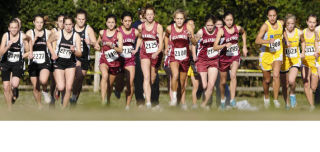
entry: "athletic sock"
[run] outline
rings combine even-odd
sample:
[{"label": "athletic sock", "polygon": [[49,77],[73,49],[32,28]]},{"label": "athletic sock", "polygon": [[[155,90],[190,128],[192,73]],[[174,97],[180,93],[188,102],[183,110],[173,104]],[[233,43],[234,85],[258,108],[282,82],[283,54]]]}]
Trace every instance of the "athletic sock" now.
[{"label": "athletic sock", "polygon": [[177,101],[177,93],[178,92],[174,91],[172,93],[173,98],[172,96],[172,102],[176,103]]},{"label": "athletic sock", "polygon": [[221,99],[221,103],[224,104],[225,104],[226,100],[227,99]]}]

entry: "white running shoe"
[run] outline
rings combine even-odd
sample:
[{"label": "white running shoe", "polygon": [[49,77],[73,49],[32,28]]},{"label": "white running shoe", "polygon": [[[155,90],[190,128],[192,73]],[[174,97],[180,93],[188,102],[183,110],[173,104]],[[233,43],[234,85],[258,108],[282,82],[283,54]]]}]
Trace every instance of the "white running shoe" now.
[{"label": "white running shoe", "polygon": [[146,102],[146,107],[147,109],[151,109],[152,105],[151,106],[151,102]]},{"label": "white running shoe", "polygon": [[152,107],[152,111],[157,112],[161,112],[162,111],[162,107],[161,109],[160,105],[155,105],[157,106]]},{"label": "white running shoe", "polygon": [[130,110],[130,106],[128,105],[126,105],[125,110],[125,111],[129,111]]},{"label": "white running shoe", "polygon": [[267,110],[270,106],[270,99],[265,99],[264,97],[264,106]]},{"label": "white running shoe", "polygon": [[42,91],[42,94],[44,98],[45,103],[49,104],[51,101],[51,99],[48,93],[49,92],[46,92]]},{"label": "white running shoe", "polygon": [[169,107],[170,105],[172,107],[177,105],[177,101],[172,101],[169,103]]},{"label": "white running shoe", "polygon": [[193,104],[191,108],[193,110],[198,109],[198,105],[197,104]]},{"label": "white running shoe", "polygon": [[309,110],[310,112],[314,111],[315,107],[316,106],[310,106]]},{"label": "white running shoe", "polygon": [[181,104],[181,108],[183,111],[187,111],[188,109],[187,104]]},{"label": "white running shoe", "polygon": [[278,100],[273,100],[274,104],[274,105],[276,108],[280,108],[280,104]]}]

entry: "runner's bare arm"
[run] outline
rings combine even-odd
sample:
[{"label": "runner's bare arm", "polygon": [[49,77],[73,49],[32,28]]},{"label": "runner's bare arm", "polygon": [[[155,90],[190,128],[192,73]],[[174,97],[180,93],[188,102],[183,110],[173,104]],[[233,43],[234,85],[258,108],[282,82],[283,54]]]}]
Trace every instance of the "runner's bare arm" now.
[{"label": "runner's bare arm", "polygon": [[134,55],[139,49],[142,43],[142,34],[141,36],[142,29],[142,25],[139,25],[138,28],[138,30],[137,30],[139,34],[138,34],[137,38],[138,37],[135,47],[135,50],[133,52]]},{"label": "runner's bare arm", "polygon": [[74,51],[75,56],[80,57],[82,56],[81,45],[81,39],[79,34],[77,33],[75,33],[74,37],[75,35],[75,42],[76,40],[75,44],[76,46],[75,47],[76,49]]},{"label": "runner's bare arm", "polygon": [[164,39],[165,43],[164,42],[165,46],[165,50],[164,54],[168,55],[166,54],[168,54],[169,44],[169,38],[171,31],[171,26],[167,26]]},{"label": "runner's bare arm", "polygon": [[30,47],[32,47],[28,44],[32,43],[32,41],[31,37],[30,37],[27,35],[23,33],[22,36],[23,42],[25,49],[25,53],[23,54],[23,58],[27,58],[28,57],[30,52],[28,51],[30,51]]},{"label": "runner's bare arm", "polygon": [[268,27],[267,24],[264,23],[260,29],[258,35],[256,37],[255,43],[258,44],[268,44],[271,42],[267,40],[263,40],[264,34],[268,31]]},{"label": "runner's bare arm", "polygon": [[164,41],[163,43],[163,29],[162,25],[159,24],[157,27],[157,30],[159,41],[158,49],[156,53],[159,54],[162,50],[164,46],[163,45]]},{"label": "runner's bare arm", "polygon": [[118,32],[117,36],[118,40],[118,47],[114,47],[114,48],[117,52],[122,53],[123,49],[123,37],[121,32]]},{"label": "runner's bare arm", "polygon": [[0,52],[0,57],[2,57],[7,51],[11,46],[12,42],[10,41],[9,40],[8,45],[6,45],[7,41],[7,37],[8,33],[5,33],[5,35],[4,33],[1,41]]},{"label": "runner's bare arm", "polygon": [[55,53],[54,49],[52,45],[52,43],[57,41],[57,39],[60,34],[60,32],[55,32],[51,33],[47,41],[47,46],[52,56],[56,54]]},{"label": "runner's bare arm", "polygon": [[224,32],[221,27],[218,31],[218,33],[215,41],[213,47],[214,50],[220,50],[224,48],[225,46],[226,48],[226,44],[219,45],[220,40],[223,35],[224,35]]},{"label": "runner's bare arm", "polygon": [[187,29],[190,35],[190,37],[189,37],[192,44],[195,45],[197,44],[197,41],[195,37],[193,28],[188,24],[187,25]]},{"label": "runner's bare arm", "polygon": [[305,56],[305,51],[306,45],[303,33],[301,36],[300,34],[301,47],[302,51],[300,55],[301,58],[304,58]]},{"label": "runner's bare arm", "polygon": [[242,33],[242,37],[243,47],[242,52],[243,50],[243,56],[246,57],[247,57],[247,53],[248,53],[246,40],[247,36],[246,32],[243,27],[239,26],[236,27],[239,29],[240,33]]},{"label": "runner's bare arm", "polygon": [[195,37],[197,41],[197,42],[202,38],[203,34],[203,32],[201,28],[199,31],[198,29],[198,31],[195,36]]}]

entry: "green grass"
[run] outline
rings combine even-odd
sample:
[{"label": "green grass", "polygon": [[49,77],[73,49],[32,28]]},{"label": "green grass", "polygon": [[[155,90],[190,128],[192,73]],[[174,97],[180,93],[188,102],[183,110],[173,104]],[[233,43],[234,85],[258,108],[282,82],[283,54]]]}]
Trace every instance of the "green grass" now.
[{"label": "green grass", "polygon": [[[123,92],[120,99],[116,99],[114,95],[112,95],[112,101],[110,107],[101,106],[100,101],[100,94],[91,92],[82,92],[78,102],[79,103],[76,108],[61,111],[60,105],[57,101],[55,110],[49,109],[49,106],[45,104],[43,110],[39,111],[35,102],[31,91],[20,91],[20,97],[13,106],[13,111],[8,113],[6,103],[5,105],[3,94],[0,95],[0,119],[3,120],[320,120],[320,109],[316,108],[312,113],[308,111],[309,106],[304,95],[299,93],[297,96],[297,100],[298,104],[297,108],[289,111],[285,110],[282,96],[280,96],[280,101],[282,105],[281,109],[270,108],[267,110],[263,108],[263,101],[262,97],[250,97],[246,96],[237,98],[238,101],[246,99],[254,106],[258,106],[260,110],[255,112],[234,110],[223,111],[219,111],[215,105],[215,99],[211,111],[206,111],[201,109],[195,110],[183,111],[178,107],[173,108],[168,106],[169,98],[167,93],[162,92],[160,96],[160,105],[163,111],[154,111],[143,109],[138,109],[135,103],[135,99],[133,99],[130,111],[124,111],[125,102]],[[191,100],[191,92],[187,92],[187,96],[186,98],[190,110]]]}]

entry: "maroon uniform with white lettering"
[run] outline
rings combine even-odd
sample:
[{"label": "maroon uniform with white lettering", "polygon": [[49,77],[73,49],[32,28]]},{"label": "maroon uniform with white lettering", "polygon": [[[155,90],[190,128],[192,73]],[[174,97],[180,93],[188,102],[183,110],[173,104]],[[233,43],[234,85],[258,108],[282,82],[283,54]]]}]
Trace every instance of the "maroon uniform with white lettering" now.
[{"label": "maroon uniform with white lettering", "polygon": [[172,50],[170,54],[170,63],[173,62],[179,62],[180,68],[179,66],[179,71],[184,72],[188,72],[188,71],[190,64],[190,57],[189,59],[190,53],[189,46],[190,42],[188,37],[188,33],[186,24],[183,25],[183,28],[181,32],[177,32],[175,29],[174,24],[171,24],[171,36],[172,46]]},{"label": "maroon uniform with white lettering", "polygon": [[108,46],[105,44],[108,42],[112,42],[113,44],[113,45],[117,46],[117,42],[118,40],[117,36],[118,32],[117,29],[115,33],[112,37],[107,37],[107,30],[104,30],[104,32],[102,38],[102,44],[101,53],[100,64],[107,64],[108,68],[109,68],[108,71],[109,73],[115,75],[121,72],[122,71],[121,64],[119,58],[119,54],[116,50],[112,49]]},{"label": "maroon uniform with white lettering", "polygon": [[127,35],[123,30],[121,26],[119,29],[123,36],[123,53],[122,51],[121,56],[123,63],[124,67],[131,66],[135,66],[135,57],[132,53],[132,51],[134,48],[134,44],[136,36],[135,35],[135,28],[132,28],[131,33]]},{"label": "maroon uniform with white lettering", "polygon": [[152,54],[156,52],[157,52],[158,48],[159,39],[157,33],[157,28],[158,24],[156,21],[153,28],[151,31],[147,31],[145,25],[145,23],[142,23],[142,33],[141,31],[142,37],[142,46],[140,52],[140,59],[150,59],[151,63],[151,66],[157,68],[160,66],[162,57],[162,53],[159,54],[156,59],[152,59]]},{"label": "maroon uniform with white lettering", "polygon": [[220,54],[220,58],[219,63],[220,61],[219,70],[223,72],[230,70],[230,67],[233,61],[240,62],[240,52],[238,43],[239,37],[239,32],[236,25],[234,25],[234,33],[231,34],[227,32],[227,31],[224,26],[223,28],[224,34],[225,39],[223,43],[224,44],[228,43],[232,43],[232,46],[228,48],[223,48]]},{"label": "maroon uniform with white lettering", "polygon": [[208,72],[208,68],[212,67],[219,68],[219,50],[217,51],[213,50],[213,45],[216,39],[217,34],[218,32],[218,28],[215,28],[213,33],[211,34],[208,33],[205,27],[201,29],[203,33],[200,43],[198,56],[198,60],[196,64],[198,73],[199,72]]}]

